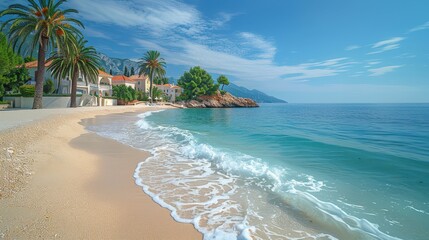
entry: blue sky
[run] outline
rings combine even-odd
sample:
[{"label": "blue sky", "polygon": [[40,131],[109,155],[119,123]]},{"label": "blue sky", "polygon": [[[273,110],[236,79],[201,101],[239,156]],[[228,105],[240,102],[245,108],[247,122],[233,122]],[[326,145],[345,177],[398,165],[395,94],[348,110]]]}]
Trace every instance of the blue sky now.
[{"label": "blue sky", "polygon": [[[429,102],[429,0],[359,0],[354,1],[334,0],[266,0],[262,1],[224,0],[210,1],[194,0],[190,1],[172,0],[70,0],[66,6],[80,10],[79,16],[86,26],[84,34],[92,45],[102,52],[112,57],[138,59],[148,50],[159,50],[168,64],[167,75],[177,78],[192,66],[198,65],[206,69],[215,77],[219,74],[225,74],[233,82],[239,85],[260,90],[291,102]],[[10,4],[2,1],[0,7]]]}]

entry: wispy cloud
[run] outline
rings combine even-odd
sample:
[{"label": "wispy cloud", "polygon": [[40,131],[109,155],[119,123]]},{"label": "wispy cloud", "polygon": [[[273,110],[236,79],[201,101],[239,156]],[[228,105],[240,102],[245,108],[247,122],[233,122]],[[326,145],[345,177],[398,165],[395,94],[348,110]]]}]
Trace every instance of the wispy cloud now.
[{"label": "wispy cloud", "polygon": [[134,51],[139,53],[151,49],[160,51],[169,64],[180,65],[189,67],[198,65],[205,68],[212,73],[225,74],[241,79],[253,81],[280,80],[304,80],[337,75],[345,71],[349,63],[347,58],[336,58],[318,62],[290,65],[279,65],[273,62],[277,49],[274,43],[264,36],[250,32],[242,32],[232,37],[222,35],[214,30],[227,24],[236,14],[220,13],[212,19],[207,19],[192,5],[186,4],[177,0],[131,0],[125,1],[103,0],[93,0],[91,1],[72,1],[67,3],[79,10],[82,17],[88,21],[117,26],[131,30],[134,37],[132,45],[136,46]]},{"label": "wispy cloud", "polygon": [[257,53],[256,57],[266,59],[272,59],[276,53],[276,48],[273,44],[262,37],[252,33],[247,32],[243,32],[238,35],[244,40],[242,43],[254,49],[258,49],[260,53]]},{"label": "wispy cloud", "polygon": [[312,63],[308,63],[290,66],[273,64],[271,60],[267,59],[251,59],[211,49],[207,46],[187,40],[183,40],[175,43],[168,43],[169,46],[161,46],[167,43],[160,44],[145,40],[137,40],[138,44],[145,48],[151,48],[162,49],[163,55],[168,62],[172,64],[188,66],[189,67],[198,65],[213,73],[225,74],[239,78],[254,81],[281,80],[297,80],[317,78],[337,75],[344,71],[341,66],[346,60],[346,58],[341,58]]},{"label": "wispy cloud", "polygon": [[351,45],[345,48],[346,51],[351,51],[357,49],[359,49],[361,47],[357,45]]},{"label": "wispy cloud", "polygon": [[196,31],[201,21],[200,14],[193,6],[182,3],[178,1],[170,0],[158,1],[154,0],[130,1],[100,0],[93,0],[91,1],[72,1],[68,3],[71,7],[78,9],[84,19],[99,23],[107,23],[123,27],[143,27],[148,29],[154,33],[159,33],[165,31],[180,30],[189,32]]},{"label": "wispy cloud", "polygon": [[423,30],[429,29],[429,21],[421,25],[415,27],[408,31],[411,32],[409,33]]},{"label": "wispy cloud", "polygon": [[374,49],[375,50],[367,54],[376,54],[392,50],[396,49],[400,47],[400,44],[398,44],[406,38],[400,37],[395,37],[390,39],[378,42],[374,44],[373,43],[372,49]]},{"label": "wispy cloud", "polygon": [[229,13],[221,12],[218,17],[213,20],[211,20],[209,25],[210,25],[215,28],[219,28],[223,26],[230,21],[235,16],[240,15],[237,13]]},{"label": "wispy cloud", "polygon": [[369,69],[367,70],[371,73],[370,76],[380,76],[393,71],[398,68],[403,67],[399,65],[395,65],[397,66],[388,66],[377,68]]},{"label": "wispy cloud", "polygon": [[89,27],[87,27],[84,29],[84,33],[88,36],[97,38],[110,39],[112,38],[106,34],[102,32]]}]

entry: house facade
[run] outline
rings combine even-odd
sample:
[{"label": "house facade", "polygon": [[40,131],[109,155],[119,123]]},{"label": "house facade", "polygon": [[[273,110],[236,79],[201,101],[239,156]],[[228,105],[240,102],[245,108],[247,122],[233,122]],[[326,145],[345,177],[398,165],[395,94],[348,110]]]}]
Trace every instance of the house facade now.
[{"label": "house facade", "polygon": [[[77,94],[99,95],[106,96],[112,96],[112,76],[108,74],[103,71],[99,70],[99,73],[97,79],[85,79],[81,74],[78,78],[77,87]],[[52,80],[56,89],[58,88],[58,94],[71,94],[71,78],[67,77],[64,79],[57,79],[53,77],[51,72],[48,69],[45,73],[45,81]],[[24,64],[28,70],[31,78],[28,83],[35,85],[36,81],[35,82],[38,64],[37,61],[29,62]],[[50,61],[45,63],[45,67],[49,67],[52,62]]]},{"label": "house facade", "polygon": [[148,77],[145,75],[141,76],[137,75],[133,75],[129,77],[129,78],[135,82],[135,89],[139,91],[141,91],[147,93],[149,92],[150,85],[150,81]]},{"label": "house facade", "polygon": [[183,91],[184,90],[180,87],[173,84],[165,84],[163,85],[155,85],[155,87],[156,87],[162,91],[167,97],[168,101],[173,102],[175,102],[177,97],[181,95]]},{"label": "house facade", "polygon": [[136,89],[136,84],[135,80],[132,79],[126,76],[122,75],[117,75],[119,76],[113,76],[112,81],[112,85],[115,86],[120,85],[124,85],[128,87],[129,86],[133,88],[134,89]]}]

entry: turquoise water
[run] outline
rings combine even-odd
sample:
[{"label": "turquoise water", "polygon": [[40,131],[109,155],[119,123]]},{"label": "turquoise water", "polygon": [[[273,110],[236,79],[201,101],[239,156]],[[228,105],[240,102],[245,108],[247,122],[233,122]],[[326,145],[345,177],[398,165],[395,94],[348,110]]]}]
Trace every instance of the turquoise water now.
[{"label": "turquoise water", "polygon": [[193,223],[208,239],[279,239],[427,239],[429,218],[429,104],[267,104],[255,109],[180,109],[140,115],[138,119],[129,118],[135,125],[118,127],[109,136],[136,147],[151,151],[154,157],[140,164],[135,173],[136,182],[160,204],[170,209],[174,218],[179,221]]}]

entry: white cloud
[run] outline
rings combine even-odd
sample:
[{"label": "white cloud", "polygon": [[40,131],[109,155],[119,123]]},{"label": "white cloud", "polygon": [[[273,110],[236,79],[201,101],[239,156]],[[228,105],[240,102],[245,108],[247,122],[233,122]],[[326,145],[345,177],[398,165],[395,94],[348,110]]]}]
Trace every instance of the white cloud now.
[{"label": "white cloud", "polygon": [[395,44],[403,40],[405,38],[399,37],[396,37],[386,40],[375,43],[372,48],[378,48],[383,46]]},{"label": "white cloud", "polygon": [[400,47],[400,44],[398,44],[406,38],[399,37],[395,37],[393,38],[375,43],[372,47],[375,50],[367,54],[370,54],[368,55],[375,54],[376,54],[392,50],[396,49]]},{"label": "white cloud", "polygon": [[395,65],[397,66],[388,66],[377,68],[369,69],[367,70],[371,73],[370,76],[380,76],[393,71],[398,68],[403,67],[399,65]]},{"label": "white cloud", "polygon": [[223,13],[220,13],[218,18],[215,19],[210,21],[210,25],[214,28],[219,28],[223,26],[228,22],[235,16],[239,15],[240,14],[236,14],[221,12]]},{"label": "white cloud", "polygon": [[167,0],[159,1],[153,0],[127,1],[105,0],[92,0],[90,1],[72,1],[68,3],[70,7],[78,9],[83,19],[99,23],[106,23],[124,27],[142,27],[148,29],[154,33],[160,33],[177,29],[189,32],[198,30],[194,29],[200,24],[200,13],[192,6],[173,0]]},{"label": "white cloud", "polygon": [[131,38],[138,46],[133,50],[139,54],[147,50],[158,50],[169,64],[188,66],[194,66],[198,65],[213,73],[230,75],[240,79],[255,81],[278,80],[305,80],[322,77],[333,76],[345,71],[349,64],[346,58],[339,58],[318,62],[299,64],[291,66],[274,64],[273,60],[277,50],[274,44],[264,36],[248,32],[242,32],[231,39],[223,35],[219,35],[213,30],[224,25],[231,20],[234,14],[219,13],[215,19],[206,19],[194,6],[183,3],[178,0],[131,0],[127,1],[105,0],[93,0],[91,1],[70,1],[69,5],[79,10],[82,18],[86,20],[111,26],[118,26],[132,31]]},{"label": "white cloud", "polygon": [[344,50],[348,51],[352,51],[353,50],[358,49],[361,47],[357,45],[351,45],[345,48],[347,49]]},{"label": "white cloud", "polygon": [[409,32],[414,32],[424,30],[429,29],[429,21],[421,25],[411,29]]},{"label": "white cloud", "polygon": [[257,57],[265,59],[272,59],[276,53],[276,47],[270,42],[266,40],[262,37],[252,33],[246,32],[242,32],[238,35],[245,41],[241,44],[247,45],[255,49],[259,49],[259,53],[257,53]]},{"label": "white cloud", "polygon": [[213,73],[230,75],[242,79],[253,81],[282,80],[305,80],[322,77],[333,76],[343,72],[342,66],[347,58],[341,58],[312,63],[301,64],[292,66],[280,65],[273,64],[271,60],[262,58],[258,59],[250,59],[227,53],[210,49],[208,46],[185,40],[173,43],[168,43],[168,46],[161,46],[157,43],[145,40],[136,40],[141,47],[148,48],[162,49],[161,51],[167,62],[177,65],[192,66],[200,66]]},{"label": "white cloud", "polygon": [[107,39],[111,39],[111,37],[104,33],[89,27],[86,27],[84,30],[84,34],[91,37]]}]

